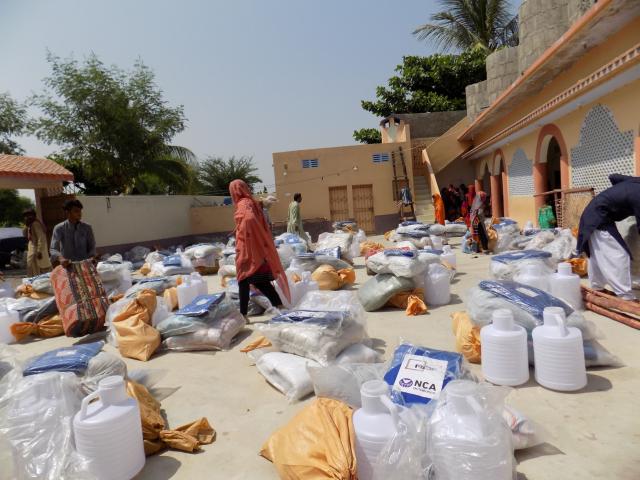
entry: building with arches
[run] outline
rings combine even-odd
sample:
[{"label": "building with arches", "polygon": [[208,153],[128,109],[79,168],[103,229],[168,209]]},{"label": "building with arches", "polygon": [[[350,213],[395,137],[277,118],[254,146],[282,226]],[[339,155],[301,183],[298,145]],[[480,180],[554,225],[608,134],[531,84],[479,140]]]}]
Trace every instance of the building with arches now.
[{"label": "building with arches", "polygon": [[[558,191],[558,195],[569,195],[569,189],[593,188],[596,194],[609,186],[608,174],[640,175],[640,2],[635,0],[561,0],[550,2],[543,0],[524,0],[519,8],[520,42],[518,46],[505,48],[491,54],[487,60],[487,80],[467,87],[467,126],[449,141],[449,154],[474,166],[477,187],[490,193],[492,210],[495,216],[507,215],[521,222],[536,221],[538,209],[545,203],[545,192]],[[430,161],[442,161],[438,153],[427,147],[423,155]]]}]

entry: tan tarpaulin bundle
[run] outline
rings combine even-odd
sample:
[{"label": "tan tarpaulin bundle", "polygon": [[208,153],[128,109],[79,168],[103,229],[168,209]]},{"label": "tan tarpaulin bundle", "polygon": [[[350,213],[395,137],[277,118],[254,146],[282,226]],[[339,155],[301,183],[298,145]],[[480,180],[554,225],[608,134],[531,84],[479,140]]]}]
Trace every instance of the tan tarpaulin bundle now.
[{"label": "tan tarpaulin bundle", "polygon": [[480,328],[473,324],[468,314],[463,311],[451,313],[452,323],[452,327],[456,340],[456,351],[460,353],[471,363],[481,363],[481,351]]},{"label": "tan tarpaulin bundle", "polygon": [[312,280],[318,283],[319,290],[337,290],[348,284],[353,284],[355,281],[355,272],[352,268],[337,270],[332,265],[320,265],[312,274]]},{"label": "tan tarpaulin bundle", "polygon": [[357,474],[352,417],[352,411],[346,404],[329,398],[317,398],[296,415],[288,424],[271,435],[259,453],[274,464],[281,479],[288,480],[318,480],[322,479],[343,480],[357,480]]},{"label": "tan tarpaulin bundle", "polygon": [[161,413],[161,405],[149,392],[146,387],[128,379],[127,384],[127,394],[138,401],[141,419],[145,453],[147,456],[156,453],[166,447],[188,452],[200,450],[200,445],[213,443],[216,433],[205,417],[191,423],[169,430]]},{"label": "tan tarpaulin bundle", "polygon": [[428,308],[424,301],[424,294],[422,289],[416,289],[412,291],[400,292],[391,297],[387,303],[386,306],[405,310],[406,315],[411,316],[421,315],[427,312]]},{"label": "tan tarpaulin bundle", "polygon": [[58,314],[45,318],[37,323],[27,322],[21,322],[15,323],[10,326],[10,330],[12,334],[18,342],[31,335],[43,338],[50,338],[63,335],[64,333],[62,319]]},{"label": "tan tarpaulin bundle", "polygon": [[164,290],[163,296],[166,305],[169,311],[173,311],[178,308],[178,304],[177,287],[171,287]]},{"label": "tan tarpaulin bundle", "polygon": [[126,305],[113,319],[113,326],[115,330],[118,344],[118,348],[122,356],[146,361],[150,358],[160,345],[161,341],[160,333],[150,323],[157,304],[156,293],[152,290],[146,289],[139,292],[136,298]]}]

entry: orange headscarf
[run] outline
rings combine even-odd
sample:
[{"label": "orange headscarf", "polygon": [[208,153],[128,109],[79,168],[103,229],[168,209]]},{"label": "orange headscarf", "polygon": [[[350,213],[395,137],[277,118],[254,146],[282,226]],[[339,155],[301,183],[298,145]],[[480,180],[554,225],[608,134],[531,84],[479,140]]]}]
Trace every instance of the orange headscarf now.
[{"label": "orange headscarf", "polygon": [[445,224],[445,206],[440,194],[436,193],[437,194],[433,194],[433,201],[435,216],[436,223],[443,225]]},{"label": "orange headscarf", "polygon": [[248,186],[243,180],[234,180],[229,184],[229,189],[235,208],[234,218],[236,225],[235,233],[236,243],[236,261],[237,279],[240,281],[256,273],[266,261],[273,275],[285,296],[290,302],[290,293],[287,279],[281,264],[276,248],[261,207],[253,198]]}]

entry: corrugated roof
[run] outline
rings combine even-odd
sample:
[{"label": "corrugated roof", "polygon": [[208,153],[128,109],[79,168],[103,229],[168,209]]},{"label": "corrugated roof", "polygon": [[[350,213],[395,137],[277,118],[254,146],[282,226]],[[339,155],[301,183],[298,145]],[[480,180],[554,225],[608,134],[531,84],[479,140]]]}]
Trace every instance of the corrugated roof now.
[{"label": "corrugated roof", "polygon": [[72,181],[74,177],[72,173],[54,161],[44,158],[21,156],[16,155],[0,154],[0,177],[13,177],[30,178],[42,180]]}]

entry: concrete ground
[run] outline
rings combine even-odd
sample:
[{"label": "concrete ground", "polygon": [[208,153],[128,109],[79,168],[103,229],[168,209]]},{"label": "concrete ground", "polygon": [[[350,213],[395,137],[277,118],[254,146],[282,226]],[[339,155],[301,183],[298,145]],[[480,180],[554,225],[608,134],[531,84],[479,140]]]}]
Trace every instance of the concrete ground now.
[{"label": "concrete ground", "polygon": [[[138,479],[274,479],[278,477],[271,463],[257,455],[262,445],[271,433],[288,422],[309,400],[289,405],[284,396],[266,383],[248,357],[238,350],[255,335],[250,325],[231,351],[211,353],[168,353],[156,355],[147,363],[126,359],[129,368],[167,369],[167,375],[158,386],[180,388],[161,403],[172,427],[206,416],[217,431],[216,441],[196,454],[168,451],[149,458]],[[633,329],[587,311],[586,316],[595,321],[604,335],[603,345],[622,360],[626,367],[589,370],[588,387],[576,393],[557,393],[538,386],[533,379],[528,384],[514,389],[507,401],[544,427],[548,436],[544,445],[516,453],[519,480],[580,479],[640,479],[640,419],[637,395],[640,390],[640,334]],[[407,318],[402,311],[392,310],[368,313],[368,333],[381,345],[388,360],[400,338],[425,346],[451,350],[455,347],[449,314],[464,309],[463,300],[468,289],[487,277],[490,257],[464,255],[456,248],[459,272],[452,286],[452,300],[450,305],[430,309],[427,315]],[[74,339],[59,337],[15,346],[21,360],[45,351],[74,343]],[[363,284],[368,278],[361,258],[356,261],[358,282]],[[207,278],[212,291],[221,290],[218,276]],[[479,366],[473,365],[474,373],[481,375]]]}]

